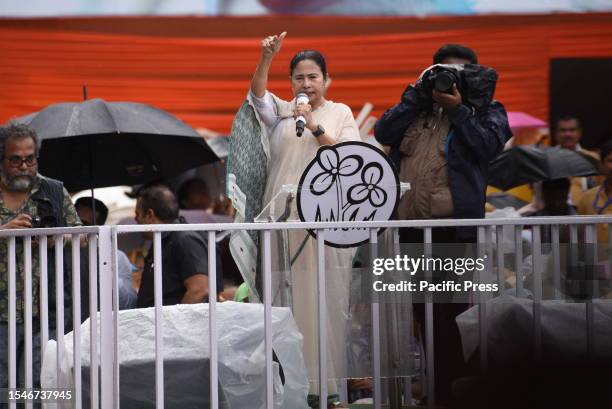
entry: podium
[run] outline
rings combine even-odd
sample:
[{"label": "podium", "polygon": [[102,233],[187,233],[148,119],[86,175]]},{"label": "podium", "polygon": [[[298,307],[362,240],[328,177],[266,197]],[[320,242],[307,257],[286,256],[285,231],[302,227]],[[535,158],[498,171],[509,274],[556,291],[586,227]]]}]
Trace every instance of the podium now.
[{"label": "podium", "polygon": [[[280,191],[268,202],[260,213],[255,217],[254,222],[258,223],[275,222],[285,222],[300,221],[296,206],[298,185],[284,185]],[[281,274],[280,281],[278,284],[281,298],[280,302],[280,306],[291,308],[293,311],[293,304],[291,294],[291,285],[292,281],[291,268],[291,257],[289,249],[289,236],[287,230],[282,230],[278,232],[280,239],[275,240],[277,247],[276,252],[279,256],[277,263],[277,267]]]},{"label": "podium", "polygon": [[[293,184],[283,185],[283,186],[264,207],[260,213],[255,217],[254,222],[258,223],[277,222],[299,222],[301,221],[297,206],[298,190],[298,185]],[[291,266],[294,262],[308,237],[299,243],[297,254],[290,254],[290,241],[287,230],[280,230],[280,237],[276,244],[279,257],[277,266],[282,273],[282,280],[280,284],[281,306],[292,307],[291,292]],[[410,183],[400,182],[399,191],[401,196],[410,189]],[[394,190],[397,185],[393,185]]]}]

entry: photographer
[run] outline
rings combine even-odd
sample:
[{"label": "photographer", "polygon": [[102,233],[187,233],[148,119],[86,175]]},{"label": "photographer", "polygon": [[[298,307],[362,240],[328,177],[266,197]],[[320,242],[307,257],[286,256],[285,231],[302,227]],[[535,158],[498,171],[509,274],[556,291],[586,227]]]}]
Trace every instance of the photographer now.
[{"label": "photographer", "polygon": [[[76,226],[81,224],[67,191],[63,187],[61,182],[44,177],[38,173],[38,164],[39,142],[35,131],[26,125],[11,123],[0,128],[0,225],[0,229],[17,229],[41,227],[53,227]],[[0,240],[0,285],[3,289],[0,293],[0,388],[7,388],[8,381],[8,240]],[[16,253],[16,318],[18,379],[17,387],[24,386],[24,294],[24,280],[25,274],[23,260],[23,245],[21,240],[17,240]],[[39,384],[40,362],[40,347],[39,308],[39,251],[33,246],[32,253],[32,309],[34,381],[35,386]],[[51,336],[55,323],[53,314],[54,306],[54,271],[53,252],[50,250],[48,263],[49,301],[49,320]],[[67,272],[64,282],[69,296],[70,280]],[[71,298],[67,298],[64,305],[69,305]]]},{"label": "photographer", "polygon": [[[505,143],[511,136],[506,112],[502,104],[492,100],[497,76],[494,70],[477,65],[477,56],[471,49],[458,45],[446,44],[437,51],[433,59],[434,64],[458,64],[451,67],[459,78],[447,91],[439,91],[430,77],[437,72],[439,77],[440,66],[429,67],[421,76],[415,85],[408,86],[399,103],[385,112],[375,125],[375,136],[378,142],[391,147],[390,155],[397,167],[402,181],[410,182],[413,188],[402,197],[398,211],[400,219],[463,218],[483,218],[488,163],[501,152]],[[442,242],[475,241],[475,229],[447,229],[437,234],[444,236]],[[415,239],[415,232],[403,231],[404,239]]]},{"label": "photographer", "polygon": [[[414,85],[408,86],[398,103],[384,113],[375,125],[375,136],[378,142],[391,148],[390,155],[397,167],[401,181],[411,183],[411,188],[402,198],[398,207],[398,218],[403,219],[484,218],[488,163],[501,152],[505,143],[511,136],[506,111],[500,103],[492,100],[498,75],[493,69],[477,65],[477,55],[470,49],[459,45],[447,44],[440,48],[433,57],[434,66],[427,68]],[[455,317],[467,308],[467,303],[441,304],[436,302],[434,309],[435,382],[437,399],[444,401],[450,398],[452,381],[461,376],[464,370],[460,337]],[[474,243],[476,239],[476,228],[432,228],[432,243]],[[423,243],[423,229],[400,228],[400,243]],[[424,310],[422,304],[415,304],[415,318],[424,328]]]}]

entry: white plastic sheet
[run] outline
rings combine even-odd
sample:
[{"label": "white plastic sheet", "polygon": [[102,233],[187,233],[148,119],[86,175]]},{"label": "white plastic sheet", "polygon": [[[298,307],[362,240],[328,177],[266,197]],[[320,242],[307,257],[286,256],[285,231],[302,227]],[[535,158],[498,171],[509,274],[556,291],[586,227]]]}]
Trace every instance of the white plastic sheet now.
[{"label": "white plastic sheet", "polygon": [[[235,409],[251,408],[256,409],[265,407],[265,360],[263,304],[217,303],[220,408]],[[165,401],[165,408],[209,408],[209,343],[208,304],[163,306],[163,326]],[[155,408],[155,365],[154,308],[119,311],[120,404],[124,408]],[[283,386],[279,374],[279,366],[275,363],[274,373],[275,408],[292,409],[308,409],[306,399],[309,387],[302,352],[302,336],[299,332],[289,309],[276,307],[272,309],[273,333],[273,348],[283,369],[285,381]],[[41,378],[42,388],[71,387],[73,380],[71,374],[73,363],[73,334],[65,334],[65,348],[59,385],[57,379],[55,341],[50,341],[45,350]],[[83,408],[89,408],[90,319],[81,325],[81,361],[83,376]]]},{"label": "white plastic sheet", "polygon": [[[504,295],[486,302],[488,351],[490,359],[494,362],[508,365],[515,360],[525,359],[529,356],[533,343],[533,305],[531,300]],[[568,303],[557,301],[542,301],[541,306],[541,328],[544,357],[552,361],[561,359],[568,360],[586,356],[587,346],[587,331],[585,303]],[[593,301],[594,355],[600,359],[612,360],[612,303]],[[464,357],[466,362],[477,349],[480,343],[479,335],[478,306],[474,306],[458,316],[456,320],[461,334]]]}]

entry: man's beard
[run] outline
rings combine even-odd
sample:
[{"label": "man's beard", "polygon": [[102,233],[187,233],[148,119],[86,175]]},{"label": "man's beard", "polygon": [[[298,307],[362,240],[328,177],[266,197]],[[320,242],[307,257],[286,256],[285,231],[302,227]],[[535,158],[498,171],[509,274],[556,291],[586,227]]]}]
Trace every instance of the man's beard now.
[{"label": "man's beard", "polygon": [[22,192],[26,192],[32,187],[34,180],[34,174],[27,172],[23,172],[12,176],[8,176],[2,171],[0,177],[3,184],[7,187],[9,191]]}]

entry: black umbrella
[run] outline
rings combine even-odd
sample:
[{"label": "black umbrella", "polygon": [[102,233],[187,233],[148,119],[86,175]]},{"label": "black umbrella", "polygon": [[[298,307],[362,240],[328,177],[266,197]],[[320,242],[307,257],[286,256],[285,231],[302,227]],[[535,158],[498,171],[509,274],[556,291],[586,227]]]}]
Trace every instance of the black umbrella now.
[{"label": "black umbrella", "polygon": [[595,175],[599,173],[595,165],[583,155],[578,152],[558,147],[542,148],[526,145],[520,145],[503,152],[489,164],[489,184],[498,188],[505,190],[528,183],[570,177]]},{"label": "black umbrella", "polygon": [[41,174],[63,181],[67,189],[71,191],[108,186],[141,184],[169,178],[189,169],[219,160],[202,137],[187,125],[168,113],[145,104],[125,102],[107,102],[98,98],[78,103],[62,103],[51,105],[39,112],[22,117],[18,121],[28,124],[36,130],[42,142],[39,166]]},{"label": "black umbrella", "polygon": [[206,139],[209,146],[221,160],[227,158],[229,151],[229,137],[224,135],[220,135],[222,136],[217,136],[212,138]]}]

